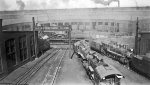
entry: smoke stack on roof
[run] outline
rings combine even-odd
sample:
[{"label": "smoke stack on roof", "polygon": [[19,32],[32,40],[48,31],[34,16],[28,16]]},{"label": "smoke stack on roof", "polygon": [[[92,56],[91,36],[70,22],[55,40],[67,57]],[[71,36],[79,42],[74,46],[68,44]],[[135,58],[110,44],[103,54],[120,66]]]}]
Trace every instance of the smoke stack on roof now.
[{"label": "smoke stack on roof", "polygon": [[25,6],[25,3],[21,0],[17,0],[16,3],[20,8],[18,9],[20,10],[24,10]]}]

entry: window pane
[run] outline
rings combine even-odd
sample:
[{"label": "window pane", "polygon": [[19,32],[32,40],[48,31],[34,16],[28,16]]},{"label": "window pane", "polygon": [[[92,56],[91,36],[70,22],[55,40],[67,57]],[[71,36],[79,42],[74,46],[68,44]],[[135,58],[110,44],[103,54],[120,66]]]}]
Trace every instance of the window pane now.
[{"label": "window pane", "polygon": [[105,25],[108,25],[108,22],[105,22]]},{"label": "window pane", "polygon": [[20,47],[19,50],[20,48],[20,61],[26,60],[25,59],[27,54],[26,49],[26,36],[23,36],[19,38],[19,42],[20,44],[19,43]]},{"label": "window pane", "polygon": [[15,40],[14,39],[10,39],[6,41],[5,44],[6,52],[6,56],[8,68],[12,67],[17,64],[16,63],[15,49]]},{"label": "window pane", "polygon": [[112,21],[111,26],[114,26],[114,22],[113,23]]},{"label": "window pane", "polygon": [[98,22],[98,25],[102,25],[104,23],[102,22]]}]

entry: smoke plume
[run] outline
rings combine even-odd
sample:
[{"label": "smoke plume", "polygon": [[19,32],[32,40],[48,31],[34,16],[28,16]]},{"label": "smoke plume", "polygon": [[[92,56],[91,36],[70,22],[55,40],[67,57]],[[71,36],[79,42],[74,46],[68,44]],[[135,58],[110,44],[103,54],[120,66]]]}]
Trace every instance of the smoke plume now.
[{"label": "smoke plume", "polygon": [[98,4],[109,5],[111,3],[115,1],[120,1],[118,0],[91,0]]},{"label": "smoke plume", "polygon": [[137,0],[137,5],[135,1],[136,0],[0,0],[0,11],[9,10],[36,10],[45,8],[46,9],[60,9],[77,8],[100,8],[105,7],[109,5],[109,7],[117,7],[118,5],[117,1],[121,2],[120,3],[120,7],[135,7],[136,5],[141,6],[150,6],[150,0]]},{"label": "smoke plume", "polygon": [[16,2],[19,7],[20,7],[19,10],[24,10],[25,7],[25,3],[21,0],[17,0]]}]

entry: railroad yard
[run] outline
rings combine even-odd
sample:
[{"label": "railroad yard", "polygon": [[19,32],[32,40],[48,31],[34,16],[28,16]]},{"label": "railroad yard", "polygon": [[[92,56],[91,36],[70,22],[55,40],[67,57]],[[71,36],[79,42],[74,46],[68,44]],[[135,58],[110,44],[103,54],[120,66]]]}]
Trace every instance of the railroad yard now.
[{"label": "railroad yard", "polygon": [[[41,59],[37,59],[36,62],[32,63],[30,62],[21,67],[16,70],[16,74],[15,71],[13,72],[2,80],[0,81],[0,85],[4,85],[8,84],[13,85],[20,84],[39,85],[93,85],[93,82],[91,81],[86,73],[85,69],[84,69],[80,58],[75,54],[73,54],[73,50],[66,49],[60,49],[63,47],[56,49],[52,49],[44,54],[43,55]],[[122,65],[116,61],[112,60],[112,59],[102,55],[98,53],[96,53],[99,57],[103,57],[104,61],[104,62],[108,63],[112,65],[122,73],[125,78],[122,79],[120,84],[123,85],[149,85],[150,81],[150,80],[139,74],[127,68],[127,67]],[[21,72],[23,68],[25,72]],[[71,58],[70,54],[74,56]],[[30,70],[28,69],[33,68]],[[39,62],[38,63],[38,64],[35,63]],[[43,58],[45,59],[42,59]]]},{"label": "railroad yard", "polygon": [[146,4],[150,1],[134,0],[43,0],[14,0],[10,1],[6,0],[2,0],[0,3],[0,67],[0,85],[150,85],[150,4]]}]

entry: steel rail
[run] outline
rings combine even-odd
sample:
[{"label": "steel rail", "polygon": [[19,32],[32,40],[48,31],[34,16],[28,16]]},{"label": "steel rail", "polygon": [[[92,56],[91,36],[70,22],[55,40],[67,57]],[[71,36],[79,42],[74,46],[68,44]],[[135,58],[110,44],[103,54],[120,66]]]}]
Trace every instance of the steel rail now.
[{"label": "steel rail", "polygon": [[[52,52],[44,57],[42,59],[38,61],[31,67],[25,72],[21,74],[15,79],[14,78],[13,82],[7,83],[3,82],[5,83],[0,83],[0,84],[4,84],[15,85],[20,85],[19,82],[22,83],[19,81],[25,81],[23,80],[25,76],[26,76],[37,67],[40,63],[40,62],[45,61],[43,60],[47,58],[47,56],[52,55],[50,58],[54,56],[59,50],[60,49],[55,49],[53,50],[52,51]],[[4,80],[7,76],[4,78],[3,78]],[[27,85],[26,83],[25,85]],[[53,52],[54,52],[54,53],[53,54]],[[36,72],[35,71],[35,73],[36,73]],[[23,85],[24,85],[24,84],[23,83]]]},{"label": "steel rail", "polygon": [[[39,62],[35,65],[33,67],[33,69],[32,69],[25,74],[20,78],[19,77],[17,81],[12,83],[13,84],[18,85],[23,84],[23,85],[28,83],[29,79],[31,79],[34,74],[38,72],[41,67],[46,63],[60,51],[61,50],[58,50],[55,52],[47,59],[47,57],[43,58],[45,59],[40,60],[40,62]],[[48,56],[49,56],[49,55],[48,54]]]},{"label": "steel rail", "polygon": [[[56,68],[56,73],[55,71],[54,76],[52,80],[52,85],[53,85],[54,81],[55,81],[56,77],[57,74],[61,63],[63,58],[65,55],[67,51],[67,49],[65,49],[65,51],[63,55],[62,55],[59,63],[57,67]],[[50,70],[50,67],[47,73],[45,78],[44,79],[44,80],[41,85],[45,85],[46,81],[47,83],[47,78],[49,74]]]},{"label": "steel rail", "polygon": [[54,85],[55,80],[59,71],[60,68],[59,68],[62,62],[62,58],[63,59],[65,55],[68,50],[66,50],[62,57],[61,58],[61,59],[56,69],[56,72],[52,81],[52,84],[50,85]]}]

